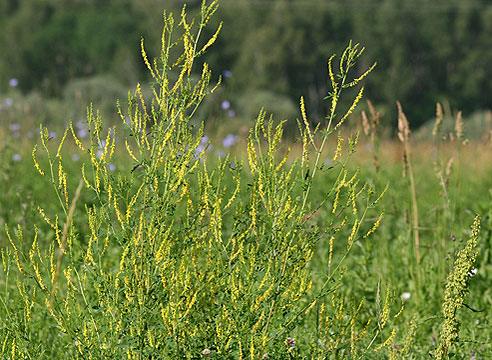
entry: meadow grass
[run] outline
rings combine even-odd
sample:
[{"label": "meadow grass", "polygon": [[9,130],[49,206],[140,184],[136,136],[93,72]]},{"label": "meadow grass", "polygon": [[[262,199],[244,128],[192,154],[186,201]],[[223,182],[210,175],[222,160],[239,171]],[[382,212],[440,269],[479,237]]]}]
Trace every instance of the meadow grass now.
[{"label": "meadow grass", "polygon": [[[122,125],[109,127],[94,108],[89,107],[85,124],[71,124],[56,137],[41,125],[38,144],[26,147],[5,128],[0,177],[4,191],[0,208],[2,267],[0,271],[0,352],[3,358],[72,359],[339,359],[418,359],[429,357],[486,358],[491,355],[490,305],[492,206],[490,143],[466,144],[461,116],[457,117],[452,135],[439,133],[441,118],[438,109],[434,144],[413,146],[409,125],[400,106],[399,144],[379,139],[377,111],[371,106],[361,129],[368,139],[344,131],[344,121],[351,115],[364,93],[360,84],[374,66],[361,73],[353,73],[363,49],[352,43],[337,57],[329,58],[330,110],[325,122],[313,127],[302,97],[299,106],[299,142],[293,143],[283,140],[283,124],[261,110],[248,137],[238,142],[232,152],[218,156],[205,132],[204,126],[193,121],[202,100],[216,89],[209,67],[203,63],[196,77],[198,58],[213,44],[221,28],[212,30],[210,39],[200,39],[218,2],[203,2],[200,19],[190,20],[184,8],[180,15],[165,14],[161,54],[154,61],[148,58],[143,42],[141,52],[152,78],[152,100],[143,95],[140,84],[118,107]],[[349,95],[353,101],[349,109],[339,109],[339,98]],[[89,134],[86,140],[79,135],[82,128]]]}]

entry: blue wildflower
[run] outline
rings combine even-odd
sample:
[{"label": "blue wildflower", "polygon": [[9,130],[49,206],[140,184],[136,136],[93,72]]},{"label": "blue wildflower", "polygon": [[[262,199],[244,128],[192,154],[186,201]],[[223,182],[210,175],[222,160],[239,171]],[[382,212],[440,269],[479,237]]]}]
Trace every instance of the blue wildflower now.
[{"label": "blue wildflower", "polygon": [[221,104],[221,108],[224,110],[226,110],[230,108],[230,102],[228,100],[224,100]]},{"label": "blue wildflower", "polygon": [[223,139],[222,143],[225,148],[229,148],[236,143],[239,139],[240,138],[236,135],[230,134]]}]

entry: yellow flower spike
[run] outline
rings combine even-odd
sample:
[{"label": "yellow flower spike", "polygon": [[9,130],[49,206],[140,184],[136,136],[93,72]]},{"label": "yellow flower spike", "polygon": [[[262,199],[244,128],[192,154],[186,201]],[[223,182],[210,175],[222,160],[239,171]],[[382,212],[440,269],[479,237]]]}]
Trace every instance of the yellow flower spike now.
[{"label": "yellow flower spike", "polygon": [[63,252],[66,253],[62,243],[61,240],[60,235],[61,231],[59,230],[58,223],[58,215],[56,215],[55,218],[55,237],[58,245],[60,249],[62,249]]},{"label": "yellow flower spike", "polygon": [[36,277],[39,285],[44,292],[48,294],[48,290],[42,278],[39,268],[35,262],[33,260],[32,264],[31,264],[35,272]]},{"label": "yellow flower spike", "polygon": [[307,131],[310,141],[310,143],[314,145],[315,146],[313,135],[311,131],[309,123],[307,118],[305,106],[304,97],[301,96],[300,101],[300,108],[303,122],[305,127],[305,131]]},{"label": "yellow flower spike", "polygon": [[377,63],[376,62],[367,70],[362,75],[355,79],[351,82],[347,84],[346,83],[346,87],[352,87],[356,85],[362,80],[376,67]]},{"label": "yellow flower spike", "polygon": [[100,191],[100,177],[99,173],[100,169],[99,170],[99,165],[96,165],[95,172],[94,170],[95,176],[95,188],[94,188],[97,193],[101,192]]},{"label": "yellow flower spike", "polygon": [[[11,352],[11,356],[12,360],[15,360],[15,356],[17,352],[16,349],[16,341],[15,336],[12,341]],[[8,338],[6,335],[6,339]]]},{"label": "yellow flower spike", "polygon": [[101,255],[105,253],[108,247],[109,243],[110,228],[108,224],[107,230],[107,234],[104,242],[104,245]]},{"label": "yellow flower spike", "polygon": [[[145,64],[151,73],[152,77],[156,80],[158,80],[158,79],[151,66],[146,53],[144,45],[144,40],[142,36],[141,41],[141,54]],[[164,37],[164,34],[163,35]]]},{"label": "yellow flower spike", "polygon": [[357,189],[357,186],[359,182],[359,180],[356,180],[355,183],[352,184],[350,188],[350,192],[349,197],[347,202],[347,206],[351,205],[352,207],[352,212],[355,216],[357,214],[358,210],[356,204],[356,199],[359,197],[357,196],[361,193],[356,193]]},{"label": "yellow flower spike", "polygon": [[339,131],[337,138],[337,143],[336,150],[334,156],[332,160],[334,162],[341,156],[342,148],[342,144],[344,140],[342,137],[340,132]]},{"label": "yellow flower spike", "polygon": [[145,184],[146,183],[142,183],[135,194],[132,198],[128,206],[125,219],[128,224],[129,224],[131,215],[132,213],[133,207],[137,201],[140,195],[140,193],[143,188]]},{"label": "yellow flower spike", "polygon": [[138,230],[135,235],[134,238],[134,243],[137,248],[140,244],[143,238],[143,232],[144,218],[144,214],[143,211],[140,215]]},{"label": "yellow flower spike", "polygon": [[136,162],[138,162],[138,160],[133,153],[128,143],[128,139],[125,139],[125,143],[127,151],[131,158]]},{"label": "yellow flower spike", "polygon": [[220,22],[218,28],[214,34],[202,48],[197,54],[196,56],[199,56],[203,54],[210,46],[214,44],[222,28],[223,24],[223,22]]},{"label": "yellow flower spike", "polygon": [[[7,268],[6,257],[3,247],[1,250],[0,248],[0,251],[2,259],[3,271],[6,272],[7,272]],[[9,257],[8,255],[7,253],[7,257]]]},{"label": "yellow flower spike", "polygon": [[257,160],[257,156],[255,148],[253,143],[251,139],[250,139],[247,146],[248,160],[251,170],[251,174],[254,176],[258,171],[257,164],[256,166]]},{"label": "yellow flower spike", "polygon": [[32,153],[32,157],[36,168],[41,175],[42,176],[46,175],[45,174],[43,170],[40,167],[39,163],[37,161],[36,156],[37,144],[36,144],[33,149]]},{"label": "yellow flower spike", "polygon": [[71,272],[72,270],[69,264],[66,269],[63,270],[65,277],[67,281],[67,284],[68,288],[73,287],[75,287],[72,282],[71,279]]},{"label": "yellow flower spike", "polygon": [[108,195],[108,199],[107,203],[110,209],[113,204],[112,200],[113,192],[112,186],[111,182],[108,186],[108,191],[107,189]]},{"label": "yellow flower spike", "polygon": [[38,206],[37,208],[39,212],[43,218],[48,224],[49,225],[55,230],[56,230],[56,228],[50,220],[45,214],[44,210],[40,207]]},{"label": "yellow flower spike", "polygon": [[401,316],[403,312],[405,307],[405,303],[402,303],[401,307],[399,311],[394,316],[395,319]]},{"label": "yellow flower spike", "polygon": [[349,41],[349,43],[342,55],[339,62],[339,70],[341,75],[344,75],[346,70],[345,67],[349,60],[350,54],[353,52],[352,41]]},{"label": "yellow flower spike", "polygon": [[317,303],[317,299],[316,299],[313,301],[312,302],[305,311],[304,314],[305,315],[307,315],[313,308],[316,304]]},{"label": "yellow flower spike", "polygon": [[369,326],[371,322],[371,319],[369,319],[366,324],[364,328],[359,334],[356,338],[355,341],[358,341],[363,338],[364,335],[368,332]]},{"label": "yellow flower spike", "polygon": [[37,244],[38,233],[37,226],[35,226],[35,233],[33,242],[31,248],[29,252],[29,257],[32,263],[34,255],[36,249],[38,245]]},{"label": "yellow flower spike", "polygon": [[378,351],[383,348],[389,345],[393,340],[396,334],[396,329],[393,329],[390,335],[385,342],[380,345],[376,348],[375,347],[374,351]]},{"label": "yellow flower spike", "polygon": [[335,200],[334,198],[332,213],[335,214],[336,212],[337,206],[338,208],[339,197],[342,186],[338,186],[340,187],[337,187],[335,195]]},{"label": "yellow flower spike", "polygon": [[385,302],[382,310],[381,319],[381,329],[385,327],[386,324],[389,317],[390,297],[390,291],[391,289],[389,285],[386,288]]},{"label": "yellow flower spike", "polygon": [[275,285],[275,282],[272,282],[272,283],[268,289],[260,296],[255,300],[255,305],[250,309],[254,312],[257,311],[261,304],[263,303],[273,290]]},{"label": "yellow flower spike", "polygon": [[62,176],[63,194],[64,194],[66,209],[70,208],[69,207],[69,200],[67,186],[67,181],[66,177],[67,173],[63,171]]},{"label": "yellow flower spike", "polygon": [[[143,109],[143,113],[146,119],[150,118],[149,117],[147,110],[147,109],[143,95],[140,83],[137,83],[137,87],[136,91],[138,95]],[[144,132],[145,126],[145,121],[146,120],[142,121],[141,116],[138,123],[139,127],[139,131],[140,131]]]},{"label": "yellow flower spike", "polygon": [[366,238],[374,232],[376,231],[376,230],[379,226],[382,219],[384,215],[384,210],[379,216],[375,222],[373,226],[364,236],[364,238]]},{"label": "yellow flower spike", "polygon": [[62,189],[63,183],[63,169],[62,160],[60,157],[58,164],[58,189]]},{"label": "yellow flower spike", "polygon": [[357,232],[359,223],[359,219],[357,218],[356,218],[353,226],[352,231],[348,239],[347,249],[349,249],[352,245],[354,239]]},{"label": "yellow flower spike", "polygon": [[151,348],[154,348],[155,344],[154,343],[154,339],[152,333],[151,329],[150,331],[149,329],[147,332],[147,337],[148,343]]},{"label": "yellow flower spike", "polygon": [[82,172],[82,176],[85,184],[87,188],[90,188],[91,186],[87,178],[86,179],[85,170],[85,164],[86,163],[82,164],[82,169],[81,167]]},{"label": "yellow flower spike", "polygon": [[14,255],[16,259],[16,263],[18,268],[21,273],[27,276],[30,276],[24,269],[21,264],[20,261],[19,255],[19,251],[12,239],[9,232],[7,224],[5,224],[5,229],[7,237],[12,246],[14,250]]},{"label": "yellow flower spike", "polygon": [[358,168],[355,172],[353,176],[347,181],[344,181],[344,186],[347,187],[351,185],[357,178],[359,174],[360,169]]},{"label": "yellow flower spike", "polygon": [[336,54],[334,54],[329,58],[328,62],[328,66],[329,76],[334,92],[336,91],[337,87],[337,83],[335,80],[335,79],[332,67],[332,63],[334,58],[335,58]]},{"label": "yellow flower spike", "polygon": [[256,358],[255,354],[254,337],[255,336],[251,336],[250,343],[250,359],[254,359]]},{"label": "yellow flower spike", "polygon": [[[107,135],[105,140],[104,147],[103,151],[104,157],[105,158],[109,160],[108,154],[108,150],[110,149],[111,138],[111,134],[113,129],[109,128],[111,129],[108,129]],[[113,138],[114,140],[114,135]]]},{"label": "yellow flower spike", "polygon": [[66,128],[63,136],[58,148],[56,157],[60,157],[62,155],[60,155],[62,147],[66,138],[68,132],[68,128]]},{"label": "yellow flower spike", "polygon": [[54,245],[55,244],[51,243],[49,248],[50,262],[51,280],[51,284],[54,285],[55,283],[55,279],[57,275],[57,266],[54,261],[54,254],[55,252]]},{"label": "yellow flower spike", "polygon": [[352,114],[353,111],[356,107],[363,95],[364,87],[361,87],[361,88],[358,94],[354,100],[351,106],[345,114],[335,126],[334,129],[335,130],[341,126],[349,115]]},{"label": "yellow flower spike", "polygon": [[47,146],[46,141],[48,137],[49,139],[49,134],[46,138],[47,133],[46,129],[40,123],[40,138],[43,146],[47,151]]},{"label": "yellow flower spike", "polygon": [[72,136],[77,146],[83,151],[85,151],[85,150],[81,142],[76,135],[74,129],[73,130],[73,125],[71,121],[70,120],[69,127],[71,131],[72,135]]},{"label": "yellow flower spike", "polygon": [[378,203],[384,195],[388,189],[389,187],[389,183],[387,183],[385,187],[378,197],[373,203],[374,205]]},{"label": "yellow flower spike", "polygon": [[331,236],[329,240],[329,255],[328,264],[328,268],[332,267],[331,266],[333,251],[334,236]]}]

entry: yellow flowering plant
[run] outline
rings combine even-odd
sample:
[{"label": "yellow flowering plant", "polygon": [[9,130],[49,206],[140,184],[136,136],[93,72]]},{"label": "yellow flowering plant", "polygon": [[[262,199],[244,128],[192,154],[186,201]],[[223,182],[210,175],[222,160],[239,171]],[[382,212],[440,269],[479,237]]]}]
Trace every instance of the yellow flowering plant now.
[{"label": "yellow flowering plant", "polygon": [[[47,250],[37,234],[28,244],[21,229],[6,229],[11,245],[6,258],[13,259],[19,273],[18,290],[23,302],[24,324],[6,334],[1,354],[12,358],[135,359],[259,359],[330,358],[343,356],[383,358],[383,348],[390,352],[397,332],[391,325],[392,298],[389,287],[373,321],[361,315],[364,299],[350,305],[339,290],[344,271],[344,261],[357,243],[375,233],[383,217],[381,210],[368,222],[367,214],[374,211],[387,188],[379,193],[371,183],[361,181],[358,171],[350,171],[346,163],[357,147],[358,135],[343,137],[339,129],[363,96],[361,82],[375,66],[354,77],[351,73],[364,49],[351,42],[335,65],[335,57],[329,58],[330,110],[326,120],[313,127],[301,97],[299,126],[302,151],[297,160],[283,142],[283,122],[276,123],[261,109],[247,141],[247,159],[232,161],[229,155],[215,163],[208,159],[202,146],[203,126],[191,126],[201,101],[220,84],[212,84],[212,72],[204,62],[198,70],[196,61],[216,40],[222,25],[204,42],[201,37],[219,3],[202,1],[199,19],[189,20],[185,6],[179,17],[165,13],[160,56],[149,60],[143,41],[140,52],[153,80],[149,99],[139,84],[125,103],[117,103],[122,126],[106,129],[99,113],[90,107],[87,114],[90,143],[80,140],[70,123],[54,153],[48,130],[41,126],[41,141],[45,162],[38,162],[39,150],[35,145],[32,155],[39,175],[49,179],[59,203],[58,214],[39,206],[40,218],[53,235]],[[77,188],[68,182],[62,148],[73,139],[72,146],[87,154]],[[323,187],[323,196],[313,203],[313,186],[321,172],[333,171],[334,182]],[[337,109],[342,92],[349,88],[357,90],[352,105],[338,116]],[[43,318],[50,328],[37,342],[30,326],[34,317]],[[313,271],[312,258],[322,248],[328,249],[324,271]],[[129,169],[112,171],[112,162],[130,163]],[[334,151],[330,151],[328,137],[338,134]],[[327,218],[317,217],[323,208]],[[398,306],[392,318],[402,314]]]}]

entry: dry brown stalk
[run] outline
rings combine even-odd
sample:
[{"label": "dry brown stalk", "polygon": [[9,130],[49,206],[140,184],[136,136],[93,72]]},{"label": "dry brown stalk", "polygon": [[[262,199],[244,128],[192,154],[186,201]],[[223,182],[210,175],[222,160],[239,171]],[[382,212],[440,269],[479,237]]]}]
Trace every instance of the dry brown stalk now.
[{"label": "dry brown stalk", "polygon": [[437,103],[436,106],[436,119],[432,133],[434,137],[435,136],[439,134],[440,128],[442,124],[443,118],[443,112],[442,107],[440,103]]},{"label": "dry brown stalk", "polygon": [[380,168],[376,150],[377,131],[379,127],[380,123],[379,118],[380,120],[380,113],[376,111],[371,102],[368,99],[367,102],[371,119],[369,121],[365,111],[362,111],[362,125],[364,134],[370,138],[371,145],[371,149],[372,157],[376,172],[378,172]]},{"label": "dry brown stalk", "polygon": [[463,140],[464,130],[464,125],[462,117],[462,113],[460,110],[457,114],[455,125],[455,130],[456,136],[459,140]]},{"label": "dry brown stalk", "polygon": [[413,231],[415,247],[416,259],[418,267],[417,278],[420,286],[420,266],[421,262],[419,232],[419,222],[417,198],[415,182],[412,167],[409,140],[410,130],[408,121],[402,109],[401,105],[397,100],[398,114],[398,136],[404,147],[404,166],[408,172],[411,190],[413,217]]}]

